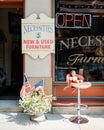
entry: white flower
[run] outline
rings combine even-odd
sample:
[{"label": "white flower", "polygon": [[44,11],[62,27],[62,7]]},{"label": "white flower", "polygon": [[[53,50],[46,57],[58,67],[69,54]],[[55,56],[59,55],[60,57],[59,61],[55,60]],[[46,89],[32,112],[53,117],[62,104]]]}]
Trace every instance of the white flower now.
[{"label": "white flower", "polygon": [[26,93],[24,98],[19,100],[19,102],[20,106],[25,110],[23,111],[27,113],[36,114],[38,112],[46,113],[51,110],[52,95],[46,95],[43,90],[41,92],[41,89],[37,89],[39,90],[35,90],[31,93],[33,94],[27,93]]}]

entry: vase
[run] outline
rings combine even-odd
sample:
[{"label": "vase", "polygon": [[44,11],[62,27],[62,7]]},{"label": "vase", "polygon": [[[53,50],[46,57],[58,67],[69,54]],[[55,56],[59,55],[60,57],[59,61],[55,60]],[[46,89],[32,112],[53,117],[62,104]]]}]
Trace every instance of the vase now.
[{"label": "vase", "polygon": [[36,114],[32,115],[30,115],[30,120],[35,122],[39,122],[47,120],[46,119],[45,114],[43,113],[37,112]]}]

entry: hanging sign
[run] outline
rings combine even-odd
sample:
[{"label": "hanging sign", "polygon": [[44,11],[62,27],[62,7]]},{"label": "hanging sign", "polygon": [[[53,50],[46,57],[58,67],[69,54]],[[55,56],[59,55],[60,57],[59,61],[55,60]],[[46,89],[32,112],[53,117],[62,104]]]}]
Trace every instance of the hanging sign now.
[{"label": "hanging sign", "polygon": [[40,57],[38,58],[43,58],[47,55],[51,53],[55,53],[55,47],[54,32],[55,32],[54,29],[54,19],[50,18],[44,14],[40,14],[38,19],[36,14],[32,14],[32,15],[24,19],[22,19],[22,53],[26,53],[28,54],[34,58]]}]

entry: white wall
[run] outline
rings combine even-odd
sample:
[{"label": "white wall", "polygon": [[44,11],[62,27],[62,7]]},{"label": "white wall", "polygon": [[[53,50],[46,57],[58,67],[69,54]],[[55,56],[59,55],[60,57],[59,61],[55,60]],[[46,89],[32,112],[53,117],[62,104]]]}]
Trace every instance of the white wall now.
[{"label": "white wall", "polygon": [[26,2],[25,7],[25,15],[26,17],[32,14],[32,13],[36,13],[38,16],[40,13],[44,13],[49,16],[50,16],[51,12],[51,0],[25,0],[25,4]]},{"label": "white wall", "polygon": [[47,56],[43,59],[41,59],[37,58],[39,59],[34,59],[32,58],[28,55],[26,55],[26,61],[25,66],[26,64],[26,69],[25,74],[26,72],[27,76],[32,77],[50,77],[51,75],[51,66],[50,68],[51,64],[50,62],[51,58],[50,60],[50,55]]},{"label": "white wall", "polygon": [[[27,76],[32,77],[51,77],[51,58],[50,54],[48,55],[43,59],[34,59],[31,57],[27,55],[26,54],[25,63],[25,69],[26,67],[25,74],[26,72]],[[51,0],[25,0],[25,17],[27,17],[33,13],[36,13],[38,15],[41,13],[45,13],[46,15],[50,17],[51,15]]]}]

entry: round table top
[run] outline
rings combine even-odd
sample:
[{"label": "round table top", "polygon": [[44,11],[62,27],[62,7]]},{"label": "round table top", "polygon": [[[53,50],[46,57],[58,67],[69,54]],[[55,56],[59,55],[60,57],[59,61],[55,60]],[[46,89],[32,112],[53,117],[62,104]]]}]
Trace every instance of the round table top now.
[{"label": "round table top", "polygon": [[91,83],[89,82],[83,82],[81,83],[71,83],[71,86],[76,88],[85,89],[90,88],[91,87]]}]

